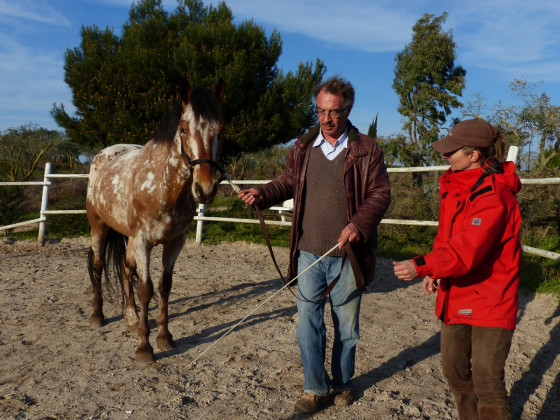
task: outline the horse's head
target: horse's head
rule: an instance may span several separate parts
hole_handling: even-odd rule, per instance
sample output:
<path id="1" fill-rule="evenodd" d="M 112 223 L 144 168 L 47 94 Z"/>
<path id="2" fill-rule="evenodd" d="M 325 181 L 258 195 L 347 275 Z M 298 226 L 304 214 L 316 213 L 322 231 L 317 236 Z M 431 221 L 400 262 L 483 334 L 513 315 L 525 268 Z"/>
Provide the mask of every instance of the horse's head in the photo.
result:
<path id="1" fill-rule="evenodd" d="M 212 92 L 208 88 L 198 87 L 192 88 L 185 78 L 180 85 L 180 95 L 183 109 L 179 124 L 177 133 L 180 137 L 182 154 L 191 170 L 192 176 L 192 193 L 195 201 L 201 203 L 207 203 L 212 201 L 216 194 L 219 181 L 224 171 L 218 163 L 221 152 L 221 132 L 224 126 L 224 122 L 219 102 L 223 99 L 225 88 L 224 80 L 220 79 Z"/>

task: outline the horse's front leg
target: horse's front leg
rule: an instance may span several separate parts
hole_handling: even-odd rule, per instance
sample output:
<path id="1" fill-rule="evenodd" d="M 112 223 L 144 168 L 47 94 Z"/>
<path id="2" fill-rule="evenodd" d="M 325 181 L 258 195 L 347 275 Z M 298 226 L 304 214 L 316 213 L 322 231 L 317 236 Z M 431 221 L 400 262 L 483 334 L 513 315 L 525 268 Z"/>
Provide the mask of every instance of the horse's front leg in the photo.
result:
<path id="1" fill-rule="evenodd" d="M 146 363 L 150 363 L 154 361 L 153 349 L 149 342 L 149 328 L 148 309 L 149 303 L 153 296 L 154 292 L 153 284 L 150 277 L 149 268 L 149 259 L 151 247 L 147 242 L 141 241 L 134 241 L 133 248 L 133 253 L 136 264 L 138 276 L 137 295 L 140 309 L 139 320 L 137 331 L 139 341 L 135 357 L 137 362 Z"/>
<path id="2" fill-rule="evenodd" d="M 168 327 L 169 318 L 168 313 L 168 307 L 169 297 L 172 286 L 172 278 L 175 263 L 182 248 L 185 242 L 186 237 L 163 246 L 161 274 L 158 290 L 159 294 L 159 300 L 157 322 L 158 326 L 157 347 L 163 351 L 171 350 L 174 346 L 173 339 Z"/>

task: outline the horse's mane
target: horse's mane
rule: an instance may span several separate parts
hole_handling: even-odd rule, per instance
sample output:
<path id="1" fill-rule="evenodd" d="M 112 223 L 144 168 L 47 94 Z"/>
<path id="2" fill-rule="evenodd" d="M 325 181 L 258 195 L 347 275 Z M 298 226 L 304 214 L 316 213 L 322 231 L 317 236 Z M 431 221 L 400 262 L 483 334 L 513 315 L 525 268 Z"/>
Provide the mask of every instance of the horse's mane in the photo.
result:
<path id="1" fill-rule="evenodd" d="M 222 122 L 223 118 L 219 103 L 213 94 L 209 89 L 202 87 L 194 87 L 190 96 L 189 101 L 193 111 L 195 120 L 197 123 L 201 116 L 207 119 L 214 121 Z M 182 102 L 178 101 L 172 110 L 167 113 L 162 120 L 158 128 L 154 137 L 154 142 L 172 142 L 173 140 L 183 112 L 182 106 Z"/>

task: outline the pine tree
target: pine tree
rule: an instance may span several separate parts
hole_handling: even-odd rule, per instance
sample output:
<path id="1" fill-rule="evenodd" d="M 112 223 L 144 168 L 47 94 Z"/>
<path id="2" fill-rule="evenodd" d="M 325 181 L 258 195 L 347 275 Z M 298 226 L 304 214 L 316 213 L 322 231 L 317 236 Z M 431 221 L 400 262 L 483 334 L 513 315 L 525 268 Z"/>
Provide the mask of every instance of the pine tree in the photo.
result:
<path id="1" fill-rule="evenodd" d="M 116 143 L 144 143 L 152 138 L 160 121 L 178 99 L 177 89 L 180 79 L 187 75 L 191 85 L 213 86 L 220 77 L 226 82 L 226 97 L 222 106 L 226 120 L 224 154 L 234 155 L 240 152 L 258 150 L 291 140 L 316 121 L 311 100 L 313 87 L 320 81 L 324 73 L 324 65 L 318 58 L 315 63 L 301 64 L 296 72 L 284 74 L 277 68 L 276 63 L 282 51 L 281 36 L 275 30 L 267 39 L 262 28 L 249 21 L 234 26 L 232 12 L 223 1 L 216 7 L 203 5 L 202 0 L 178 0 L 178 6 L 174 13 L 168 13 L 163 9 L 161 0 L 142 0 L 132 5 L 128 21 L 124 24 L 121 38 L 108 28 L 102 30 L 97 27 L 81 27 L 81 46 L 67 51 L 65 57 L 65 81 L 72 89 L 76 115 L 71 117 L 65 110 L 63 104 L 53 106 L 51 113 L 59 125 L 65 129 L 69 138 L 77 143 L 99 148 Z"/>

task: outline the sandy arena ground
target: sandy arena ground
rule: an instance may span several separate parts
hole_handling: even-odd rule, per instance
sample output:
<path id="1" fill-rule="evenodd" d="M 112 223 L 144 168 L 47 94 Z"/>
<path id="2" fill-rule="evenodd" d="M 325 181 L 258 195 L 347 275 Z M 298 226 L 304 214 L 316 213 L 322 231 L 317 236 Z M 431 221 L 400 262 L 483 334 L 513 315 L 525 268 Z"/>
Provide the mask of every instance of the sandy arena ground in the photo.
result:
<path id="1" fill-rule="evenodd" d="M 302 393 L 303 377 L 295 335 L 297 318 L 294 296 L 284 289 L 193 364 L 190 363 L 227 331 L 283 285 L 264 246 L 244 243 L 224 243 L 215 246 L 187 243 L 177 262 L 170 304 L 170 327 L 177 347 L 171 352 L 156 352 L 157 362 L 143 367 L 134 362 L 137 335 L 128 331 L 121 314 L 120 301 L 106 302 L 105 313 L 108 323 L 100 329 L 90 328 L 91 289 L 86 267 L 88 238 L 47 242 L 41 249 L 35 241 L 10 241 L 0 238 L 0 419 L 276 419 L 305 418 L 294 413 L 293 406 Z M 354 384 L 355 403 L 346 408 L 330 406 L 311 417 L 318 419 L 456 419 L 454 403 L 441 372 L 439 349 L 439 326 L 433 313 L 434 296 L 425 296 L 419 282 L 406 283 L 394 278 L 389 260 L 379 260 L 376 281 L 362 297 L 361 337 L 357 353 L 357 368 Z M 533 419 L 556 419 L 560 410 L 560 309 L 557 297 L 522 293 L 519 322 L 506 368 L 506 377 L 514 418 Z M 161 250 L 157 248 L 152 259 L 152 277 L 157 286 Z M 281 268 L 287 266 L 287 249 L 274 248 Z M 151 305 L 151 327 L 155 328 L 156 302 Z M 155 332 L 150 338 L 155 348 Z"/>

